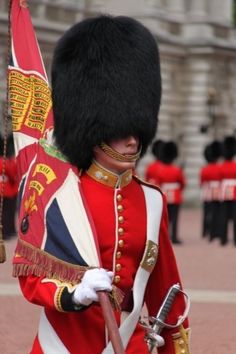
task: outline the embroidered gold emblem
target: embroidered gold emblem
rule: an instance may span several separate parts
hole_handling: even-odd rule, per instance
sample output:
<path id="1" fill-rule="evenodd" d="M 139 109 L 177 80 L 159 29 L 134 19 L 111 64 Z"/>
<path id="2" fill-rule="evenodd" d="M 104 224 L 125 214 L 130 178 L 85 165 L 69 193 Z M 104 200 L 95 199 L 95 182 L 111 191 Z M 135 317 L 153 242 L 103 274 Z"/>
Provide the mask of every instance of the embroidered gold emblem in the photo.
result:
<path id="1" fill-rule="evenodd" d="M 37 173 L 41 173 L 45 176 L 47 180 L 46 184 L 50 184 L 52 181 L 56 179 L 56 176 L 52 168 L 47 165 L 42 163 L 38 163 L 35 167 L 34 171 L 32 176 L 34 177 L 36 174 Z"/>
<path id="2" fill-rule="evenodd" d="M 34 192 L 27 200 L 26 199 L 24 205 L 26 214 L 28 214 L 32 212 L 33 211 L 37 211 L 38 209 L 35 203 L 36 196 Z"/>
<path id="3" fill-rule="evenodd" d="M 140 264 L 140 266 L 146 270 L 147 271 L 151 273 L 156 263 L 158 254 L 158 245 L 153 242 L 154 241 L 148 240 L 146 244 L 146 246 L 143 258 Z"/>
<path id="4" fill-rule="evenodd" d="M 51 92 L 46 81 L 34 74 L 27 74 L 15 69 L 11 69 L 9 75 L 9 97 L 11 108 L 13 131 L 19 131 L 22 127 L 24 125 L 30 128 L 40 130 L 38 131 L 43 132 L 45 127 L 45 124 L 47 117 L 52 105 L 51 100 Z"/>
<path id="5" fill-rule="evenodd" d="M 44 186 L 43 188 L 42 184 L 35 180 L 31 180 L 29 184 L 29 189 L 34 188 L 38 193 L 38 195 L 41 195 L 43 193 L 44 189 Z"/>

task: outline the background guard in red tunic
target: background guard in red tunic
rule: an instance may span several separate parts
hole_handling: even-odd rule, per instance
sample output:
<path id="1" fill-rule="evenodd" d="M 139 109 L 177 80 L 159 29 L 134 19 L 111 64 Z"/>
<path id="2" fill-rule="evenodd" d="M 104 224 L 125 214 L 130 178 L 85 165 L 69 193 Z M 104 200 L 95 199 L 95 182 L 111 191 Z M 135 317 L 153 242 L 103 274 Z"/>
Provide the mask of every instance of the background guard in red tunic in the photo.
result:
<path id="1" fill-rule="evenodd" d="M 234 245 L 236 245 L 236 163 L 235 159 L 236 151 L 236 140 L 234 136 L 226 136 L 223 142 L 223 156 L 224 160 L 221 166 L 221 175 L 222 179 L 221 188 L 221 201 L 222 199 L 221 208 L 221 224 L 220 231 L 221 245 L 226 245 L 228 242 L 228 229 L 229 223 L 232 219 L 233 225 L 233 237 Z"/>
<path id="2" fill-rule="evenodd" d="M 164 141 L 160 139 L 157 139 L 152 145 L 151 149 L 152 153 L 155 158 L 155 161 L 151 163 L 146 167 L 145 176 L 145 180 L 149 183 L 159 186 L 160 181 L 159 180 L 159 169 L 162 164 L 161 160 L 160 159 L 160 153 L 161 147 L 164 143 Z"/>
<path id="3" fill-rule="evenodd" d="M 17 172 L 17 168 L 14 153 L 14 148 L 13 137 L 11 133 L 7 139 L 7 147 L 5 163 L 5 168 L 4 179 L 2 175 L 3 161 L 3 140 L 0 136 L 0 187 L 2 191 L 1 183 L 4 183 L 3 189 L 4 193 L 3 206 L 3 237 L 5 240 L 10 238 L 16 235 L 16 204 L 18 188 Z"/>
<path id="4" fill-rule="evenodd" d="M 83 21 L 69 29 L 58 43 L 55 51 L 52 72 L 53 106 L 55 130 L 50 130 L 51 120 L 47 83 L 41 65 L 40 72 L 33 72 L 21 61 L 23 68 L 11 68 L 10 78 L 11 100 L 15 138 L 18 148 L 19 173 L 22 178 L 20 189 L 19 238 L 14 259 L 14 275 L 18 276 L 23 294 L 29 301 L 43 307 L 38 332 L 31 353 L 97 354 L 110 352 L 111 348 L 96 291 L 107 290 L 117 305 L 114 309 L 122 340 L 127 354 L 149 353 L 144 338 L 145 332 L 138 322 L 142 306 L 146 304 L 150 315 L 155 316 L 169 288 L 180 280 L 175 259 L 168 235 L 167 211 L 165 199 L 156 187 L 147 185 L 131 175 L 136 159 L 144 152 L 155 134 L 161 94 L 161 86 L 158 50 L 154 39 L 147 29 L 131 18 L 103 16 Z M 159 353 L 176 354 L 184 351 L 188 354 L 188 319 L 177 328 L 161 332 L 166 344 L 159 348 Z M 14 39 L 19 35 L 29 19 L 28 10 L 20 7 L 16 0 L 13 3 L 13 25 Z M 173 323 L 182 315 L 185 305 L 183 298 L 179 295 L 173 305 L 167 320 Z M 17 103 L 25 97 L 27 108 L 20 116 Z M 118 288 L 125 294 L 122 302 L 117 296 Z M 31 32 L 26 31 L 20 41 Z"/>
<path id="5" fill-rule="evenodd" d="M 177 146 L 174 142 L 171 141 L 167 142 L 162 142 L 159 146 L 156 156 L 158 158 L 156 162 L 147 167 L 146 177 L 148 181 L 151 181 L 160 187 L 166 197 L 167 201 L 170 231 L 170 235 L 172 243 L 177 244 L 181 244 L 181 241 L 178 236 L 178 222 L 180 205 L 181 205 L 183 201 L 182 192 L 186 184 L 185 177 L 183 170 L 172 162 L 178 157 L 178 151 Z"/>
<path id="6" fill-rule="evenodd" d="M 220 206 L 221 208 L 221 165 L 219 160 L 222 155 L 222 145 L 219 141 L 215 141 L 206 146 L 204 150 L 204 157 L 208 163 L 201 168 L 200 173 L 200 177 L 201 193 L 203 204 L 203 214 L 202 237 L 209 237 L 209 242 L 215 238 L 219 237 L 220 233 L 221 219 Z"/>

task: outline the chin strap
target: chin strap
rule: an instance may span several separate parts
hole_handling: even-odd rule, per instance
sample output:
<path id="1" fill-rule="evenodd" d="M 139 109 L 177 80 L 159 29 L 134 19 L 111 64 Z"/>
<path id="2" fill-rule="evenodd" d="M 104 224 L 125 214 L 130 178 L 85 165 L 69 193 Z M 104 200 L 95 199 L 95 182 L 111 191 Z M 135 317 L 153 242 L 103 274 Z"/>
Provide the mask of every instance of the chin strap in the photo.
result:
<path id="1" fill-rule="evenodd" d="M 142 149 L 142 145 L 139 150 L 136 154 L 128 155 L 124 155 L 111 148 L 110 146 L 105 143 L 101 143 L 100 146 L 100 147 L 106 155 L 107 155 L 118 161 L 125 162 L 136 162 L 140 157 L 140 156 Z"/>

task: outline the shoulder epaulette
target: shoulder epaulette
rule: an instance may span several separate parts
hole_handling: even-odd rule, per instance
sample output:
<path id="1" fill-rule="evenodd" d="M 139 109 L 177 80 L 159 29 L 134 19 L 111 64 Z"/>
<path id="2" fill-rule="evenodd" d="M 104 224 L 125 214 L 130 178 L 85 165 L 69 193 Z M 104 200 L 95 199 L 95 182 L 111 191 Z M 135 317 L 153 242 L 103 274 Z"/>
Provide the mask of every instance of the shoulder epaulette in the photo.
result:
<path id="1" fill-rule="evenodd" d="M 160 187 L 154 184 L 148 182 L 136 175 L 133 175 L 134 178 L 138 183 L 154 189 L 159 191 L 162 195 L 163 193 Z"/>

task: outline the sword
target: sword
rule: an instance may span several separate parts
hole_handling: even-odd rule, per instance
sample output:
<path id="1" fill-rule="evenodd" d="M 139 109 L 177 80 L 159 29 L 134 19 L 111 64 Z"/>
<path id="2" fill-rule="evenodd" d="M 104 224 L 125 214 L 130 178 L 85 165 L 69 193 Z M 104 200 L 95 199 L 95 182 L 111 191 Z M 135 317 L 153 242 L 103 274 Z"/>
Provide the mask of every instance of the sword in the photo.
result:
<path id="1" fill-rule="evenodd" d="M 164 327 L 171 328 L 175 328 L 181 325 L 187 316 L 189 311 L 190 303 L 187 294 L 182 291 L 178 282 L 172 286 L 170 288 L 156 316 L 157 317 L 148 317 L 152 325 L 148 325 L 141 321 L 141 325 L 146 329 L 147 333 L 145 338 L 149 349 L 149 353 L 153 353 L 152 352 L 154 348 L 160 346 L 164 344 L 164 339 L 162 344 L 160 345 L 160 336 L 159 336 L 161 332 Z M 187 299 L 186 307 L 183 315 L 179 317 L 177 323 L 173 325 L 165 323 L 165 321 L 170 311 L 176 296 L 179 292 L 183 293 Z"/>

